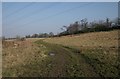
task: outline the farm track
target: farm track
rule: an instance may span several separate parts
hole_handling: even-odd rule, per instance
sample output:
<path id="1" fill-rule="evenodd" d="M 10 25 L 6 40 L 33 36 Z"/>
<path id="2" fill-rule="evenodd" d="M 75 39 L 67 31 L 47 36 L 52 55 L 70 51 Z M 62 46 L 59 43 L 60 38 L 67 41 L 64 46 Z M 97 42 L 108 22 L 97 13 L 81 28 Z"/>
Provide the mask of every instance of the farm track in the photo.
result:
<path id="1" fill-rule="evenodd" d="M 63 77 L 68 76 L 68 77 L 70 76 L 75 77 L 73 76 L 82 77 L 93 77 L 97 76 L 97 77 L 99 76 L 94 70 L 90 64 L 86 62 L 84 58 L 80 55 L 80 52 L 79 54 L 75 51 L 71 51 L 75 49 L 69 49 L 63 46 L 56 44 L 54 44 L 46 43 L 44 41 L 43 45 L 45 45 L 48 49 L 49 47 L 50 51 L 55 53 L 55 56 L 51 56 L 51 59 L 50 59 L 52 62 L 48 64 L 53 65 L 50 67 L 52 67 L 48 75 L 48 76 Z"/>
<path id="2" fill-rule="evenodd" d="M 120 62 L 118 60 L 118 48 L 117 50 L 118 44 L 118 39 L 117 32 L 119 31 L 113 31 L 109 32 L 105 32 L 95 33 L 85 34 L 69 37 L 70 36 L 51 38 L 47 38 L 39 39 L 35 38 L 31 39 L 26 39 L 26 41 L 5 41 L 2 48 L 3 48 L 2 52 L 3 60 L 1 61 L 5 61 L 1 64 L 3 64 L 2 73 L 3 77 L 51 77 L 100 77 L 118 77 L 119 66 Z M 18 46 L 14 46 L 15 43 Z"/>

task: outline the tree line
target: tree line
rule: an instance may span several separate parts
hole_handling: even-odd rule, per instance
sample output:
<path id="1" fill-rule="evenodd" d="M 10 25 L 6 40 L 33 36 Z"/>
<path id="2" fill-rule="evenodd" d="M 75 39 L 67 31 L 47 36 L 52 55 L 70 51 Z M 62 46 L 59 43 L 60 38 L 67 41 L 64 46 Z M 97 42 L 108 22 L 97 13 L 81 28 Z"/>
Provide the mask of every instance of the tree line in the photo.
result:
<path id="1" fill-rule="evenodd" d="M 59 36 L 69 35 L 76 34 L 84 33 L 91 32 L 92 32 L 107 31 L 115 29 L 120 29 L 120 18 L 117 18 L 112 21 L 111 22 L 109 18 L 104 19 L 106 20 L 102 20 L 90 22 L 87 22 L 89 21 L 85 18 L 79 21 L 73 22 L 75 23 L 68 25 L 70 26 L 64 26 L 60 29 L 64 31 L 60 33 Z"/>
<path id="2" fill-rule="evenodd" d="M 15 38 L 6 38 L 3 36 L 2 38 L 3 40 L 8 39 L 17 39 L 24 40 L 24 38 L 45 38 L 54 37 L 58 37 L 68 35 L 78 34 L 90 32 L 96 32 L 103 31 L 107 31 L 115 29 L 120 29 L 120 18 L 116 17 L 118 18 L 113 19 L 115 20 L 109 20 L 111 19 L 107 18 L 104 20 L 95 21 L 91 22 L 88 22 L 87 18 L 82 19 L 79 21 L 73 22 L 75 23 L 70 24 L 67 26 L 65 26 L 65 25 L 60 28 L 61 30 L 61 32 L 55 35 L 53 32 L 47 33 L 42 33 L 36 34 L 38 33 L 30 35 L 28 35 L 24 36 L 26 37 L 21 37 L 17 35 Z"/>
<path id="3" fill-rule="evenodd" d="M 27 35 L 24 37 L 29 38 L 42 38 L 53 37 L 54 35 L 54 33 L 52 32 L 48 33 L 42 33 L 30 35 Z"/>

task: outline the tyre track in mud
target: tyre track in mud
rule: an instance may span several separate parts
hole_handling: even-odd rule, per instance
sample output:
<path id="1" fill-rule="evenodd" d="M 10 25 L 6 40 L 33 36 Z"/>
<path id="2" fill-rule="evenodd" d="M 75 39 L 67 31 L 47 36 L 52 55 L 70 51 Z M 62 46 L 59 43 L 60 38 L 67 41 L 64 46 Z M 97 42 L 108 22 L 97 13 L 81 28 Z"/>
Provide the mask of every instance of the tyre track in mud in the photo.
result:
<path id="1" fill-rule="evenodd" d="M 63 46 L 57 44 L 53 44 L 47 43 L 43 41 L 42 40 L 42 44 L 46 46 L 46 48 L 50 49 L 49 50 L 48 55 L 51 51 L 52 52 L 56 55 L 52 56 L 49 55 L 51 61 L 52 62 L 47 65 L 51 65 L 50 69 L 47 70 L 49 70 L 49 74 L 48 72 L 47 76 L 52 77 L 68 77 L 70 76 L 75 77 L 73 76 L 80 77 L 93 77 L 97 76 L 97 77 L 99 76 L 94 70 L 90 64 L 86 62 L 84 58 L 79 54 L 74 51 L 71 50 L 73 49 L 69 49 Z"/>

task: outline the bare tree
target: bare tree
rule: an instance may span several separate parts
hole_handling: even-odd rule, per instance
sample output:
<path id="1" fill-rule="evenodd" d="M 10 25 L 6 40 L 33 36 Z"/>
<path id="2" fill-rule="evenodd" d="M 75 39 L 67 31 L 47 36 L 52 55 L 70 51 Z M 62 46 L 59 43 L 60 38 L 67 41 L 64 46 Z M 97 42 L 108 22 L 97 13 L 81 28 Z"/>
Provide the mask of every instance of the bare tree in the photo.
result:
<path id="1" fill-rule="evenodd" d="M 73 34 L 79 31 L 79 24 L 77 20 L 74 24 L 70 24 L 67 28 L 68 33 Z"/>
<path id="2" fill-rule="evenodd" d="M 81 26 L 82 29 L 86 28 L 88 23 L 86 18 L 81 20 L 81 24 L 82 28 Z"/>
<path id="3" fill-rule="evenodd" d="M 54 35 L 53 31 L 52 33 L 51 31 L 49 34 L 50 37 L 53 37 Z"/>
<path id="4" fill-rule="evenodd" d="M 110 22 L 109 18 L 106 18 L 106 27 L 110 27 Z"/>

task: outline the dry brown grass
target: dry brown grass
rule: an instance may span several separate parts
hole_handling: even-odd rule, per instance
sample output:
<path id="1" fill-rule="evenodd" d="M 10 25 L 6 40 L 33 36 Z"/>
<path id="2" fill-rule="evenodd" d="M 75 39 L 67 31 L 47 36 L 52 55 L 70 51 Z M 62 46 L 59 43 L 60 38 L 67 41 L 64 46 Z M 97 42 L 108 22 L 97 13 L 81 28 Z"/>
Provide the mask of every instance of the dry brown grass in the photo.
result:
<path id="1" fill-rule="evenodd" d="M 45 41 L 51 43 L 60 44 L 68 46 L 72 46 L 75 47 L 73 46 L 78 47 L 93 47 L 91 48 L 96 47 L 107 47 L 108 48 L 113 47 L 113 48 L 118 46 L 118 31 L 120 31 L 120 30 L 114 30 L 116 31 L 104 32 L 98 32 L 90 33 L 80 34 L 72 36 L 68 36 L 58 37 L 45 39 Z"/>
<path id="2" fill-rule="evenodd" d="M 17 70 L 14 71 L 14 67 L 18 67 L 18 68 L 22 66 L 24 66 L 28 64 L 31 64 L 31 62 L 37 59 L 37 60 L 41 61 L 45 59 L 46 55 L 44 54 L 45 52 L 41 47 L 41 49 L 35 45 L 32 41 L 28 40 L 24 41 L 4 41 L 3 44 L 2 56 L 3 60 L 2 59 L 3 63 L 2 62 L 3 66 L 3 75 L 6 76 L 4 75 L 9 76 L 17 76 L 15 75 L 17 74 L 12 74 L 13 71 L 13 73 Z M 6 74 L 7 70 L 7 69 L 11 69 L 11 74 L 13 75 L 10 75 Z M 16 48 L 14 44 L 18 44 L 17 45 Z"/>
<path id="3" fill-rule="evenodd" d="M 27 38 L 26 40 L 33 42 L 34 42 L 41 39 L 46 39 L 44 38 Z"/>
<path id="4" fill-rule="evenodd" d="M 48 76 L 46 73 L 46 72 L 50 71 L 49 77 L 50 76 L 55 76 L 54 74 L 55 74 L 58 75 L 56 72 L 57 68 L 58 70 L 63 68 L 65 71 L 64 66 L 64 64 L 67 62 L 63 62 L 63 60 L 69 62 L 68 69 L 69 72 L 69 68 L 72 69 L 69 74 L 70 77 L 70 75 L 74 76 L 75 74 L 80 76 L 81 76 L 81 73 L 85 75 L 82 76 L 94 75 L 99 74 L 99 75 L 106 76 L 117 76 L 117 67 L 119 62 L 117 60 L 118 54 L 115 52 L 117 52 L 118 42 L 118 31 L 120 31 L 120 30 L 116 30 L 107 32 L 102 32 L 88 33 L 75 35 L 71 36 L 67 36 L 51 38 L 42 38 L 45 40 L 40 40 L 41 38 L 30 38 L 25 40 L 27 41 L 4 41 L 3 44 L 3 69 L 3 76 L 10 76 L 14 77 L 15 76 L 24 76 L 24 74 L 28 76 L 37 75 L 43 74 L 41 75 L 43 76 L 44 75 Z M 48 52 L 52 51 L 56 51 L 56 55 L 53 58 L 48 56 L 48 54 L 45 54 L 46 50 Z M 53 70 L 49 69 L 53 66 L 48 67 L 50 62 L 57 63 L 53 68 Z M 77 52 L 80 48 L 80 53 L 78 54 L 76 54 L 76 50 L 77 48 Z M 79 73 L 75 70 L 79 70 L 77 69 L 81 69 Z M 75 69 L 76 63 L 79 64 Z M 60 45 L 55 45 L 57 44 L 62 44 Z M 43 59 L 45 62 L 42 62 Z M 55 73 L 53 74 L 52 75 L 53 71 Z M 36 43 L 32 43 L 35 42 L 36 40 Z M 44 60 L 45 58 L 47 61 Z M 92 73 L 91 74 L 89 74 L 90 72 Z M 92 72 L 96 73 L 94 74 Z M 62 70 L 61 71 L 62 74 Z M 35 74 L 34 72 L 35 70 Z"/>
<path id="5" fill-rule="evenodd" d="M 120 30 L 116 30 L 112 31 L 102 32 L 97 32 L 81 34 L 69 36 L 58 37 L 45 39 L 43 40 L 49 43 L 60 44 L 64 46 L 65 46 L 70 49 L 70 48 L 74 48 L 75 49 L 80 50 L 80 53 L 83 57 L 94 69 L 97 73 L 105 77 L 114 77 L 112 76 L 117 77 L 118 75 L 118 66 L 120 62 L 118 60 L 118 41 L 120 41 L 120 39 L 118 35 L 118 32 L 120 32 Z"/>

